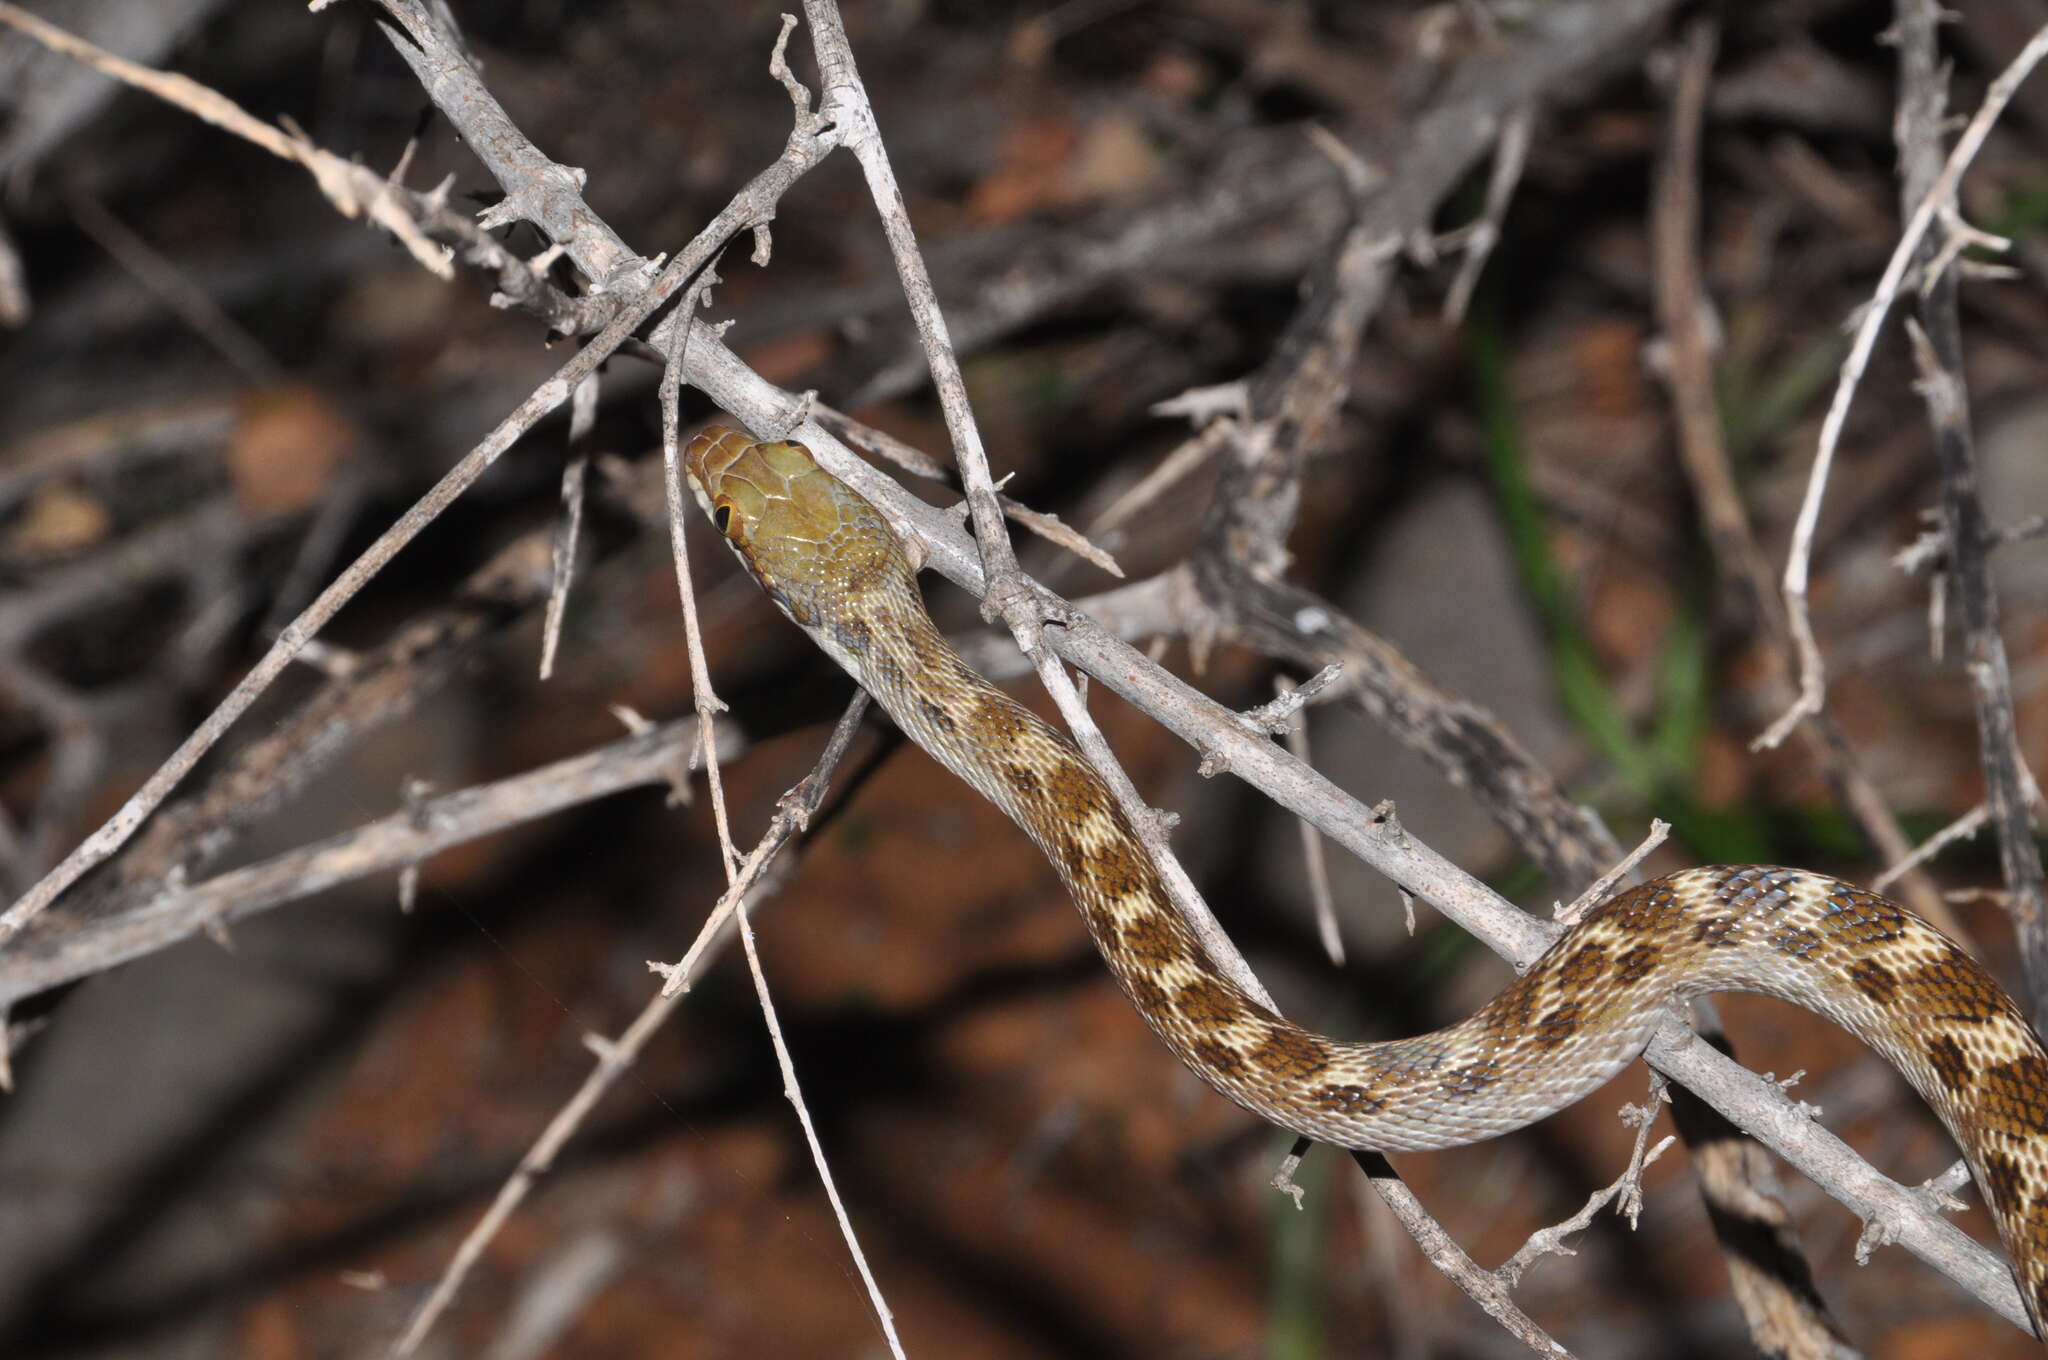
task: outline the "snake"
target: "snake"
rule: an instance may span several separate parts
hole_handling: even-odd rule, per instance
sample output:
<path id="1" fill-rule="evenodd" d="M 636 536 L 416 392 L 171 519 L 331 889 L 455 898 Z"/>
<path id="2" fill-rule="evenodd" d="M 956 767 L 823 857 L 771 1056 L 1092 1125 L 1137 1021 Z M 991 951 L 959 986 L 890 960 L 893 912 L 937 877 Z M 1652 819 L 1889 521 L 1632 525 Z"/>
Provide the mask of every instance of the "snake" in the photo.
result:
<path id="1" fill-rule="evenodd" d="M 793 441 L 765 441 L 716 423 L 694 435 L 682 458 L 694 497 L 769 599 L 865 688 L 909 738 L 993 803 L 1037 845 L 1069 893 L 1111 975 L 1154 1033 L 1202 1082 L 1255 1115 L 1315 1141 L 1380 1153 L 1442 1149 L 1495 1137 L 1549 1116 L 1602 1086 L 1633 1061 L 1677 1003 L 1717 990 L 1758 993 L 1800 1006 L 1847 1029 L 1894 1066 L 1938 1116 L 1962 1152 L 2001 1235 L 2037 1337 L 2048 1314 L 2048 1053 L 2027 1017 L 1984 967 L 1923 919 L 1889 898 L 1820 873 L 1764 865 L 1691 868 L 1624 889 L 1588 909 L 1522 974 L 1470 1018 L 1420 1037 L 1347 1042 L 1297 1026 L 1256 1000 L 1216 965 L 1171 901 L 1152 857 L 1116 797 L 1074 741 L 986 680 L 954 651 L 926 612 L 909 557 L 884 514 Z"/>

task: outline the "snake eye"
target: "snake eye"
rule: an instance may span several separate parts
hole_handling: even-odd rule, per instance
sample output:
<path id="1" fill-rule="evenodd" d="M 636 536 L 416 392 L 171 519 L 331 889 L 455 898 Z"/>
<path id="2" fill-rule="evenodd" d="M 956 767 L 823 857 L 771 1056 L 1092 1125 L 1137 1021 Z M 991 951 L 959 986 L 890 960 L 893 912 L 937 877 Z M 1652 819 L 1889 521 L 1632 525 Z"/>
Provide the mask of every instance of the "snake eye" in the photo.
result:
<path id="1" fill-rule="evenodd" d="M 730 536 L 733 517 L 733 508 L 730 502 L 722 501 L 715 506 L 712 516 L 716 527 L 721 533 Z"/>

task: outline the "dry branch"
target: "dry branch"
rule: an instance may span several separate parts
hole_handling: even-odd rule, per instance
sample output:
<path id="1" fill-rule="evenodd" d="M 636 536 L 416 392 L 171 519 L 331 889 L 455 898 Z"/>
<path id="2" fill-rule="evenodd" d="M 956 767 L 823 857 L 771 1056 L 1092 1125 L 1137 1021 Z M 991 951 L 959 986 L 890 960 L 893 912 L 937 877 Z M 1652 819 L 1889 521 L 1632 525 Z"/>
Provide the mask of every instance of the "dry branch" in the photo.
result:
<path id="1" fill-rule="evenodd" d="M 669 979 L 616 1039 L 587 1036 L 586 1045 L 598 1060 L 578 1090 L 548 1124 L 495 1197 L 487 1212 L 465 1237 L 435 1287 L 421 1303 L 388 1353 L 395 1360 L 413 1354 L 456 1294 L 485 1247 L 529 1193 L 604 1094 L 632 1066 L 647 1043 L 688 995 L 689 988 L 728 936 L 736 914 L 784 846 L 802 831 L 819 807 L 868 703 L 864 692 L 851 702 L 810 773 L 785 794 L 770 825 L 731 878 L 728 888 L 712 908 L 686 956 L 676 965 L 651 965 Z M 633 739 L 644 742 L 656 734 Z"/>
<path id="2" fill-rule="evenodd" d="M 1963 364 L 1956 251 L 1966 240 L 1951 200 L 1937 215 L 1943 232 L 1928 237 L 1917 256 L 1922 270 L 1913 340 L 1921 391 L 1931 424 L 1942 489 L 1939 525 L 1944 541 L 1942 580 L 1952 584 L 1964 641 L 1964 667 L 1972 697 L 1987 800 L 1998 841 L 2009 914 L 2015 923 L 2033 1015 L 2048 1014 L 2048 920 L 2044 920 L 2044 876 L 2031 813 L 2030 779 L 2019 765 L 2010 667 L 2000 630 L 1998 600 L 1986 557 L 1994 540 L 1982 504 Z M 1942 174 L 1942 129 L 1947 102 L 1936 34 L 1942 11 L 1932 0 L 1898 0 L 1895 28 L 1900 47 L 1901 97 L 1895 132 L 1900 146 L 1901 192 L 1906 207 L 1934 193 Z"/>
<path id="3" fill-rule="evenodd" d="M 694 723 L 669 723 L 514 776 L 431 798 L 331 837 L 185 887 L 174 880 L 115 913 L 66 923 L 62 931 L 26 935 L 0 956 L 0 1010 L 71 981 L 96 974 L 271 908 L 304 899 L 374 874 L 401 871 L 446 849 L 632 788 L 672 784 L 679 764 L 687 766 L 697 741 Z M 729 759 L 740 747 L 733 741 L 724 753 Z"/>
<path id="4" fill-rule="evenodd" d="M 478 444 L 303 611 L 234 690 L 105 825 L 88 837 L 53 871 L 0 916 L 0 946 L 5 944 L 71 884 L 121 846 L 338 610 L 523 435 L 561 405 L 632 332 L 701 270 L 735 233 L 764 223 L 782 194 L 830 148 L 829 131 L 806 122 L 793 130 L 781 158 L 754 178 L 645 289 L 624 302 L 602 331 Z M 15 21 L 11 7 L 0 6 L 0 20 Z M 255 130 L 237 125 L 234 129 L 255 137 Z"/>
<path id="5" fill-rule="evenodd" d="M 1074 662 L 1267 793 L 1457 919 L 1524 967 L 1550 941 L 1552 929 L 1521 914 L 1400 830 L 1236 723 L 1235 718 L 1022 577 L 1009 577 L 991 477 L 973 464 L 972 422 L 955 429 L 982 540 L 978 546 L 945 514 L 912 497 L 857 459 L 805 410 L 804 401 L 765 382 L 706 329 L 697 328 L 671 349 L 672 330 L 656 330 L 654 349 L 678 355 L 681 374 L 756 429 L 790 432 L 810 443 L 825 464 L 878 502 L 925 547 L 932 566 L 979 594 L 989 591 L 982 561 L 994 561 L 1015 621 L 1029 639 L 1039 618 L 1056 621 L 1040 634 L 1051 652 Z M 530 400 L 291 628 L 243 686 L 121 814 L 74 855 L 72 864 L 0 919 L 0 932 L 11 932 L 126 836 L 354 587 L 533 421 L 553 408 L 736 231 L 764 226 L 778 196 L 827 149 L 838 129 L 800 128 L 780 161 L 751 185 L 646 292 L 623 304 L 598 339 Z M 2016 1295 L 1996 1258 L 1926 1212 L 1913 1193 L 1880 1177 L 1825 1134 L 1771 1085 L 1699 1051 L 1697 1040 L 1675 1024 L 1659 1037 L 1651 1058 L 1779 1148 L 1860 1213 L 1895 1215 L 1905 1240 L 2013 1318 L 2021 1317 Z M 538 169 L 547 192 L 538 202 L 506 191 L 523 213 L 570 214 L 555 241 L 593 282 L 636 274 L 633 260 L 605 259 L 611 237 L 593 227 L 573 177 L 550 176 L 521 137 L 494 164 L 512 181 Z M 1648 25 L 1671 7 L 1642 0 L 1632 5 L 1570 4 L 1546 6 L 1516 38 L 1517 52 L 1586 50 L 1611 40 L 1624 21 Z M 1528 77 L 1499 93 L 1518 109 L 1536 92 L 1536 62 L 1508 63 L 1506 75 Z M 892 192 L 876 139 L 864 161 L 886 208 Z M 404 35 L 437 62 L 447 59 L 437 30 L 429 24 Z M 1416 194 L 1414 213 L 1427 214 L 1439 197 L 1424 184 L 1394 184 L 1389 194 Z M 1440 129 L 1483 148 L 1494 126 Z M 846 107 L 822 51 L 828 110 Z M 1048 655 L 1044 668 L 1057 692 L 1065 679 Z M 670 328 L 689 328 L 695 319 L 682 310 Z M 467 104 L 446 110 L 460 127 Z M 1483 112 L 1464 106 L 1456 114 L 1483 120 Z M 817 36 L 829 43 L 829 13 Z"/>
<path id="6" fill-rule="evenodd" d="M 1815 533 L 1829 474 L 1849 407 L 1890 308 L 1897 299 L 1925 238 L 1937 219 L 1953 212 L 1954 196 L 1962 177 L 2018 87 L 2048 53 L 2048 26 L 2042 27 L 1989 86 L 1981 104 L 1912 211 L 1871 300 L 1860 309 L 1854 338 L 1824 422 L 1808 485 L 1795 526 L 1782 586 L 1800 665 L 1800 692 L 1796 701 L 1754 742 L 1758 750 L 1779 745 L 1796 725 L 1823 709 L 1825 696 L 1825 667 L 1811 623 L 1808 588 Z"/>

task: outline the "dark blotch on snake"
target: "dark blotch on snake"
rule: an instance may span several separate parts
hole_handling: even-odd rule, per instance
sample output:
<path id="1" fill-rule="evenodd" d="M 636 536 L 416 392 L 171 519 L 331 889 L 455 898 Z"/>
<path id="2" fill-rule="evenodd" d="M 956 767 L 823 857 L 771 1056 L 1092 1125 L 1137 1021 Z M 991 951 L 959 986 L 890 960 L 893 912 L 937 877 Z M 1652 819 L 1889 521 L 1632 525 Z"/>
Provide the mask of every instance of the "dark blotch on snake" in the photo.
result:
<path id="1" fill-rule="evenodd" d="M 1959 1094 L 1965 1091 L 1973 1084 L 1976 1075 L 1973 1065 L 1961 1046 L 1952 1036 L 1938 1034 L 1926 1041 L 1924 1051 L 1929 1064 L 1944 1087 L 1952 1092 Z"/>

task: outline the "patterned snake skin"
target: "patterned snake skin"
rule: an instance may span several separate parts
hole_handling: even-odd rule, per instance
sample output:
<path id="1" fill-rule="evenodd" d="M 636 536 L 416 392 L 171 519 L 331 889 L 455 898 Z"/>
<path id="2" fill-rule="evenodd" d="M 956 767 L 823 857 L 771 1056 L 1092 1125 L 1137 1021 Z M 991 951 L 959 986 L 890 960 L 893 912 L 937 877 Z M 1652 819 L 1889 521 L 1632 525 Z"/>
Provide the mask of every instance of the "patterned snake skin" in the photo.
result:
<path id="1" fill-rule="evenodd" d="M 1992 1209 L 2038 1334 L 2048 1310 L 2048 1054 L 2024 1015 L 1982 967 L 1921 919 L 1890 900 L 1822 875 L 1771 867 L 1713 867 L 1680 872 L 1618 894 L 1591 910 L 1526 973 L 1470 1019 L 1428 1035 L 1388 1042 L 1346 1042 L 1310 1032 L 1273 1015 L 1218 972 L 1169 901 L 1147 854 L 1112 795 L 1074 744 L 971 670 L 930 623 L 901 547 L 880 512 L 790 443 L 764 443 L 715 425 L 691 441 L 684 457 L 696 498 L 774 601 L 874 696 L 908 735 L 1017 822 L 1056 868 L 1118 984 L 1169 1049 L 1218 1092 L 1275 1124 L 1341 1147 L 1404 1152 L 1473 1143 L 1535 1122 L 1597 1089 L 1637 1056 L 1675 1001 L 1722 989 L 1763 993 L 1809 1009 L 1848 1029 L 1900 1070 L 1951 1131 Z"/>

